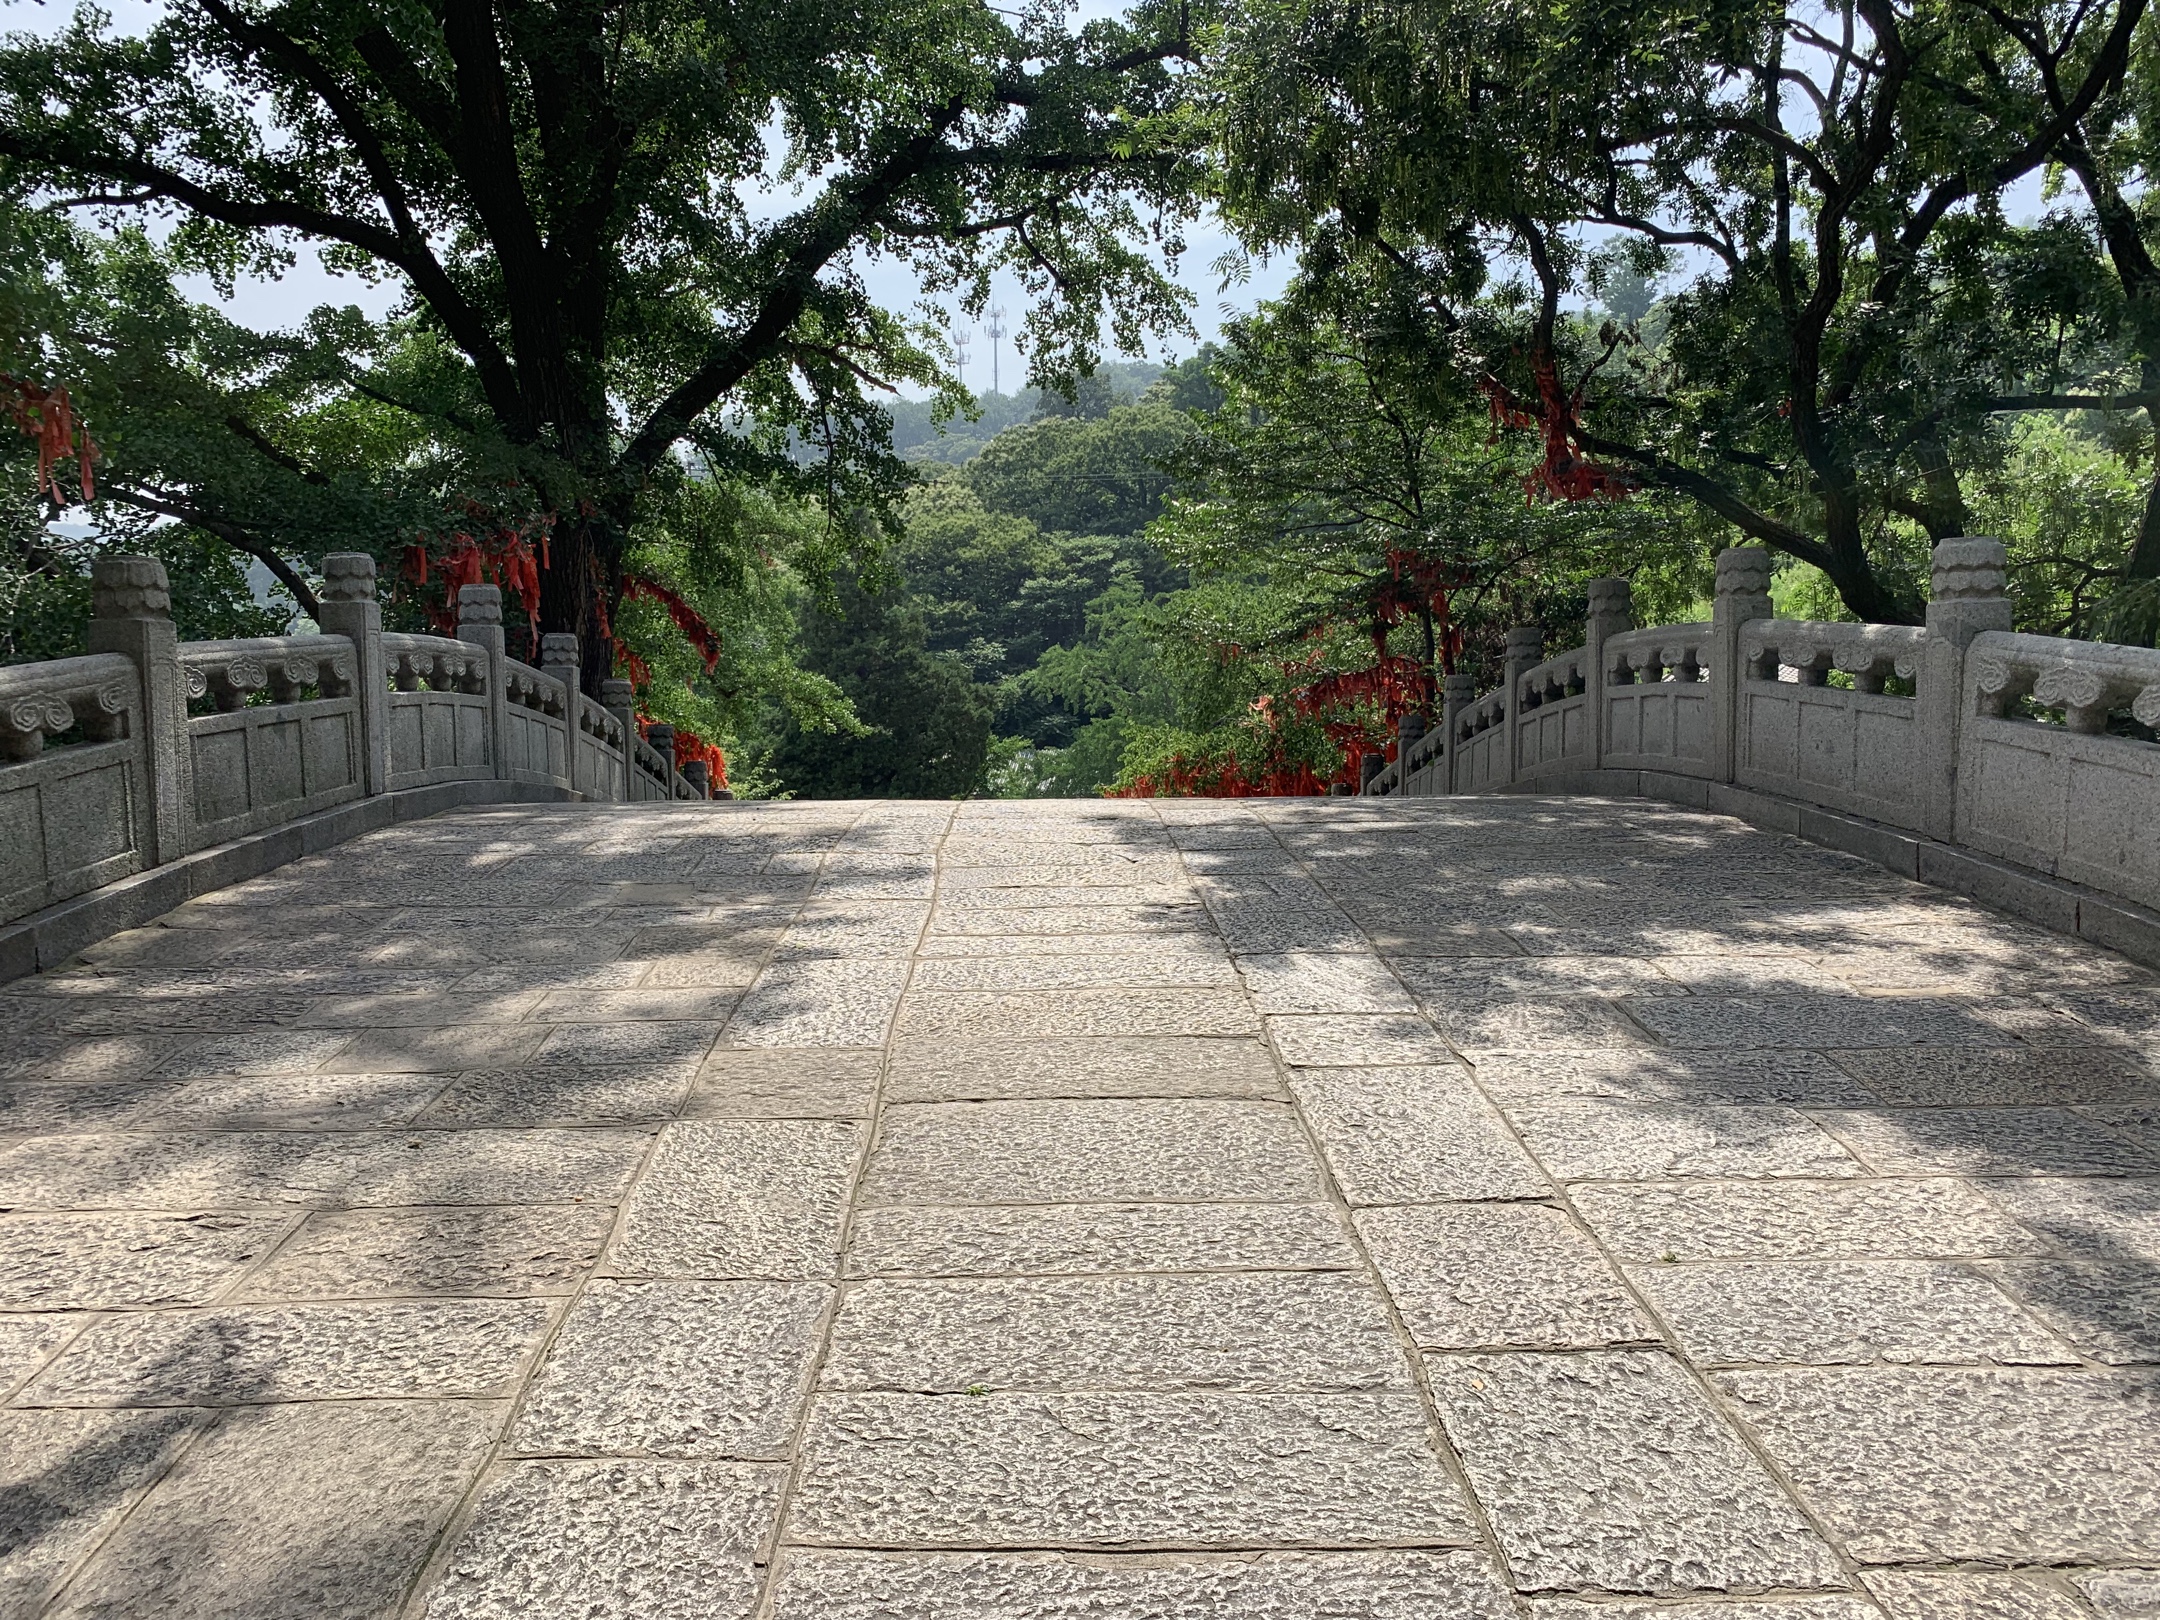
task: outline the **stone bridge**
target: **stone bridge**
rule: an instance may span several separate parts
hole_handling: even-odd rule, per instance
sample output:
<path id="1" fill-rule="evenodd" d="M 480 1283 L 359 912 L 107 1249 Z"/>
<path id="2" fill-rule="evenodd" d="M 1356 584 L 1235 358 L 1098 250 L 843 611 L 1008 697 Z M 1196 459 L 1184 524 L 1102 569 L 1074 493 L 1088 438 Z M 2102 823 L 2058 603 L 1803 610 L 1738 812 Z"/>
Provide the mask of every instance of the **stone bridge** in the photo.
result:
<path id="1" fill-rule="evenodd" d="M 1640 801 L 1471 796 L 1234 803 L 497 806 L 405 823 L 202 897 L 6 990 L 0 1197 L 0 1612 L 12 1616 L 696 1616 L 703 1620 L 1635 1619 L 1836 1620 L 2149 1616 L 2160 1599 L 2160 990 L 2129 960 L 1740 821 Z"/>
<path id="2" fill-rule="evenodd" d="M 1452 689 L 1441 726 L 1371 761 L 1362 798 L 1151 803 L 718 804 L 627 705 L 578 692 L 574 646 L 512 658 L 491 592 L 468 590 L 458 638 L 384 633 L 366 558 L 330 558 L 322 635 L 179 643 L 154 563 L 103 562 L 88 657 L 0 671 L 0 1617 L 508 1620 L 2128 1620 L 2160 1614 L 2160 982 L 2159 653 L 2009 635 L 1998 548 L 1948 542 L 1927 627 L 1812 625 L 1769 618 L 1760 560 L 1729 553 L 1710 625 L 1633 628 L 1617 581 L 1600 585 L 1581 650 L 1516 640 L 1498 693 Z"/>

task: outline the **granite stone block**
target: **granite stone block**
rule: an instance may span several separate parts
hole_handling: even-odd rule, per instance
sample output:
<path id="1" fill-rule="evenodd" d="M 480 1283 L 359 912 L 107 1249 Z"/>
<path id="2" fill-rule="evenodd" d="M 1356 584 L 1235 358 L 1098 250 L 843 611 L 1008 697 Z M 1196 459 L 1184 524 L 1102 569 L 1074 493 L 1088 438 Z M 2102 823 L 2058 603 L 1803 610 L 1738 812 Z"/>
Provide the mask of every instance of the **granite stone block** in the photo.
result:
<path id="1" fill-rule="evenodd" d="M 2096 1361 L 2117 1364 L 2160 1363 L 2160 1271 L 2147 1261 L 2034 1261 L 1998 1263 L 1991 1274 L 2065 1342 Z"/>
<path id="2" fill-rule="evenodd" d="M 1962 1003 L 1948 1000 L 1822 996 L 1802 998 L 1638 998 L 1630 1003 L 1630 1013 L 1660 1041 L 1678 1047 L 1739 1048 L 1762 1047 L 1802 1047 L 1828 1049 L 1940 1046 L 1996 1047 L 2002 1045 L 2001 1031 Z"/>
<path id="3" fill-rule="evenodd" d="M 1791 1049 L 1748 1051 L 1673 1051 L 1639 1047 L 1581 1052 L 1478 1052 L 1474 1066 L 1480 1085 L 1502 1105 L 1583 1098 L 1633 1102 L 1676 1102 L 1703 1105 L 1866 1105 L 1876 1094 L 1820 1053 Z"/>
<path id="4" fill-rule="evenodd" d="M 1485 1105 L 1459 1066 L 1304 1071 L 1291 1081 L 1294 1094 L 1346 1199 L 1354 1205 L 1419 1203 L 1461 1199 L 1538 1198 L 1550 1195 L 1550 1186 L 1493 1111 Z"/>
<path id="5" fill-rule="evenodd" d="M 747 1620 L 755 1606 L 785 1475 L 779 1467 L 740 1464 L 612 1460 L 523 1462 L 508 1465 L 492 1479 L 425 1604 L 426 1620 L 502 1620 L 531 1615 L 538 1599 L 553 1612 L 579 1615 L 584 1620 Z"/>
<path id="6" fill-rule="evenodd" d="M 2033 1178 L 1990 1182 L 1989 1191 L 1993 1200 L 2057 1251 L 2075 1258 L 2160 1264 L 2160 1179 Z"/>
<path id="7" fill-rule="evenodd" d="M 1149 1038 L 1184 1036 L 1250 1037 L 1258 1034 L 1258 1021 L 1242 992 L 1222 989 L 1097 989 L 1005 994 L 913 991 L 906 997 L 896 1029 L 897 1040 L 917 1043 L 1106 1036 Z"/>
<path id="8" fill-rule="evenodd" d="M 1975 1363 L 2046 1364 L 2073 1361 L 2065 1347 L 1973 1268 L 1942 1262 L 1883 1260 L 1637 1266 L 1632 1273 L 1636 1285 L 1675 1333 L 1682 1348 L 1697 1364 Z"/>
<path id="9" fill-rule="evenodd" d="M 0 1615 L 35 1616 L 182 1452 L 202 1425 L 204 1414 L 192 1411 L 0 1411 L 0 1499 L 7 1507 L 0 1524 Z"/>
<path id="10" fill-rule="evenodd" d="M 690 1118 L 809 1118 L 868 1119 L 875 1110 L 883 1055 L 876 1051 L 832 1048 L 715 1050 L 705 1062 L 683 1111 Z"/>
<path id="11" fill-rule="evenodd" d="M 571 1206 L 520 1208 L 432 1208 L 313 1213 L 242 1286 L 242 1296 L 260 1301 L 428 1295 L 517 1296 L 568 1293 L 596 1262 L 614 1217 L 606 1206 Z"/>
<path id="12" fill-rule="evenodd" d="M 1672 1178 L 1848 1177 L 1862 1175 L 1864 1167 L 1808 1117 L 1784 1106 L 1614 1102 L 1586 1099 L 1563 1102 L 1514 1104 L 1505 1112 L 1531 1153 L 1560 1181 L 1651 1181 Z"/>
<path id="13" fill-rule="evenodd" d="M 886 1099 L 893 1103 L 1064 1098 L 1169 1097 L 1283 1098 L 1284 1094 L 1270 1055 L 1258 1041 L 1188 1036 L 1144 1038 L 1120 1037 L 909 1041 L 896 1043 L 886 1084 Z"/>
<path id="14" fill-rule="evenodd" d="M 1277 1105 L 1210 1099 L 1139 1101 L 1060 1100 L 922 1105 L 887 1109 L 860 1195 L 865 1203 L 1094 1203 L 1139 1200 L 1231 1200 L 1309 1202 L 1322 1193 L 1317 1165 L 1290 1109 Z"/>
<path id="15" fill-rule="evenodd" d="M 227 1213 L 113 1214 L 18 1214 L 0 1217 L 0 1310 L 103 1309 L 201 1303 L 211 1298 L 277 1242 L 290 1223 L 284 1215 Z"/>
<path id="16" fill-rule="evenodd" d="M 820 1381 L 821 1389 L 964 1393 L 987 1390 L 1131 1389 L 1213 1389 L 1255 1391 L 1410 1389 L 1410 1369 L 1380 1296 L 1364 1278 L 1340 1272 L 1189 1276 L 1018 1278 L 861 1283 L 847 1289 Z"/>
<path id="17" fill-rule="evenodd" d="M 772 1282 L 650 1282 L 601 1279 L 576 1301 L 530 1386 L 509 1445 L 519 1454 L 664 1457 L 721 1460 L 778 1460 L 787 1454 L 831 1293 L 827 1285 Z"/>
<path id="18" fill-rule="evenodd" d="M 126 1620 L 149 1613 L 178 1620 L 372 1620 L 399 1607 L 454 1506 L 483 1462 L 501 1409 L 463 1401 L 329 1403 L 277 1406 L 230 1412 L 179 1463 L 45 1612 L 73 1620 Z"/>
<path id="19" fill-rule="evenodd" d="M 2044 1245 L 1972 1184 L 1944 1179 L 1903 1181 L 1870 1179 L 1836 1182 L 1722 1182 L 1577 1186 L 1570 1198 L 1600 1241 L 1617 1257 L 1632 1260 L 1922 1258 L 2013 1256 L 2042 1252 Z"/>
<path id="20" fill-rule="evenodd" d="M 21 1405 L 216 1406 L 328 1399 L 430 1397 L 490 1398 L 509 1394 L 553 1315 L 551 1302 L 536 1300 L 442 1300 L 228 1307 L 107 1317 L 93 1324 L 16 1397 Z"/>
<path id="21" fill-rule="evenodd" d="M 2057 1574 L 1872 1570 L 1861 1573 L 1865 1588 L 1879 1601 L 1890 1620 L 2088 1620 L 2088 1614 L 2067 1582 Z"/>
<path id="22" fill-rule="evenodd" d="M 1416 1206 L 1362 1210 L 1354 1221 L 1416 1344 L 1427 1349 L 1594 1347 L 1651 1341 L 1658 1336 L 1593 1243 L 1550 1206 L 1525 1203 Z"/>
<path id="23" fill-rule="evenodd" d="M 821 1394 L 812 1405 L 786 1538 L 796 1544 L 872 1547 L 1027 1548 L 1330 1547 L 1470 1544 L 1475 1538 L 1466 1505 L 1431 1447 L 1419 1401 L 1411 1394 L 1245 1394 L 1122 1392 L 945 1397 L 891 1394 Z"/>
<path id="24" fill-rule="evenodd" d="M 2065 1176 L 2153 1173 L 2160 1170 L 2160 1154 L 2067 1109 L 2046 1107 L 1932 1108 L 1829 1111 L 1816 1116 L 1878 1171 L 1890 1175 Z"/>
<path id="25" fill-rule="evenodd" d="M 621 1236 L 607 1257 L 610 1269 L 623 1274 L 716 1278 L 833 1276 L 837 1266 L 842 1226 L 864 1134 L 853 1122 L 832 1120 L 747 1119 L 680 1122 L 666 1127 L 650 1164 L 630 1195 Z"/>
<path id="26" fill-rule="evenodd" d="M 1266 1018 L 1267 1034 L 1285 1063 L 1305 1067 L 1351 1066 L 1358 1067 L 1421 1065 L 1451 1062 L 1454 1054 L 1423 1018 L 1412 1015 L 1347 1014 L 1274 1016 Z"/>
<path id="27" fill-rule="evenodd" d="M 1846 1583 L 1836 1559 L 1801 1512 L 1719 1417 L 1700 1389 L 1667 1354 L 1651 1351 L 1606 1351 L 1589 1354 L 1511 1353 L 1501 1355 L 1428 1357 L 1428 1370 L 1442 1417 L 1521 1591 L 1596 1589 L 1613 1592 L 1672 1593 L 1739 1588 L 1837 1588 Z"/>
<path id="28" fill-rule="evenodd" d="M 1471 1551 L 1279 1552 L 1220 1555 L 1161 1555 L 1112 1563 L 1058 1553 L 872 1553 L 805 1549 L 785 1554 L 776 1573 L 775 1620 L 1085 1620 L 1337 1620 L 1512 1620 L 1516 1612 L 1485 1554 Z"/>
<path id="29" fill-rule="evenodd" d="M 893 1207 L 865 1209 L 855 1217 L 847 1259 L 849 1276 L 939 1276 L 1058 1275 L 1106 1272 L 1311 1271 L 1355 1269 L 1360 1263 L 1348 1229 L 1333 1209 L 1319 1204 L 1078 1204 L 1031 1207 Z"/>
<path id="30" fill-rule="evenodd" d="M 1720 1373 L 1714 1377 L 1735 1410 L 1855 1557 L 1865 1562 L 2124 1563 L 2160 1556 L 2160 1391 L 2149 1374 L 2097 1375 L 2081 1371 L 1908 1368 L 1807 1368 Z"/>

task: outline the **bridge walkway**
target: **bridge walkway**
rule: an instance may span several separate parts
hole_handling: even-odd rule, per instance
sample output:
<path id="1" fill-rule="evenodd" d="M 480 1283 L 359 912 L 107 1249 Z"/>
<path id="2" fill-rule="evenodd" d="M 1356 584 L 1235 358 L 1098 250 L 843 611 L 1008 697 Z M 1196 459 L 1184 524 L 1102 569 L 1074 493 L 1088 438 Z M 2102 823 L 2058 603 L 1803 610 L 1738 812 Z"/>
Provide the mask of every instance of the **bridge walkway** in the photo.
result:
<path id="1" fill-rule="evenodd" d="M 2150 1616 L 2160 1588 L 2160 987 L 2129 963 L 1804 844 L 1640 800 L 1452 800 L 527 807 L 464 811 L 378 833 L 197 901 L 0 997 L 0 1615 L 91 1617 L 547 1616 L 791 1620 L 1642 1620 L 1902 1620 Z"/>

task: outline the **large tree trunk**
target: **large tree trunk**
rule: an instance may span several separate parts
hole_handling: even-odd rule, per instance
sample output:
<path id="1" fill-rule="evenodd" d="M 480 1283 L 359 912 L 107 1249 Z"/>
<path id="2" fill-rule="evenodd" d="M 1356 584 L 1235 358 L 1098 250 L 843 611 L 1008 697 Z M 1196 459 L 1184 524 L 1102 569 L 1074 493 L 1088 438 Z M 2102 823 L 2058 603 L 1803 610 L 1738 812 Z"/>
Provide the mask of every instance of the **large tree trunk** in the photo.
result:
<path id="1" fill-rule="evenodd" d="M 550 567 L 542 574 L 540 620 L 544 632 L 567 632 L 579 636 L 583 688 L 588 694 L 597 696 L 599 681 L 614 675 L 615 655 L 610 631 L 619 596 L 620 557 L 613 526 L 596 516 L 578 518 L 558 524 L 550 538 Z"/>

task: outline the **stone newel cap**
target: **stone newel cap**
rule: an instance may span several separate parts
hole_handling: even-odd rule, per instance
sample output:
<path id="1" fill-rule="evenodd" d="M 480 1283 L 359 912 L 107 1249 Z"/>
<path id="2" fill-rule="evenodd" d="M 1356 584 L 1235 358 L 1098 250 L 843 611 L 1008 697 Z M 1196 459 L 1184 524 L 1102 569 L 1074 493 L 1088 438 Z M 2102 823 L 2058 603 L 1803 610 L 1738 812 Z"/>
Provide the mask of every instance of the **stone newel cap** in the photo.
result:
<path id="1" fill-rule="evenodd" d="M 1732 546 L 1718 553 L 1715 564 L 1716 591 L 1720 594 L 1756 594 L 1768 591 L 1771 579 L 1771 555 L 1765 548 L 1754 546 Z"/>
<path id="2" fill-rule="evenodd" d="M 92 564 L 93 616 L 102 619 L 169 619 L 171 609 L 168 574 L 162 563 L 153 558 L 133 555 L 98 556 Z"/>
<path id="3" fill-rule="evenodd" d="M 486 584 L 467 584 L 460 588 L 458 596 L 458 615 L 460 624 L 485 625 L 502 623 L 502 600 L 500 587 Z"/>
<path id="4" fill-rule="evenodd" d="M 1956 599 L 1999 598 L 2006 594 L 2007 547 L 1998 540 L 1979 537 L 1960 537 L 1939 541 L 1934 548 L 1930 599 L 1937 602 Z"/>
<path id="5" fill-rule="evenodd" d="M 599 683 L 599 699 L 603 705 L 611 709 L 629 708 L 634 698 L 634 685 L 629 680 L 610 676 Z"/>
<path id="6" fill-rule="evenodd" d="M 541 662 L 543 666 L 574 666 L 580 663 L 580 640 L 575 634 L 564 632 L 548 632 L 540 637 Z"/>
<path id="7" fill-rule="evenodd" d="M 323 583 L 319 598 L 326 602 L 359 601 L 374 600 L 377 587 L 377 564 L 373 557 L 365 553 L 340 552 L 327 554 L 322 559 Z"/>

